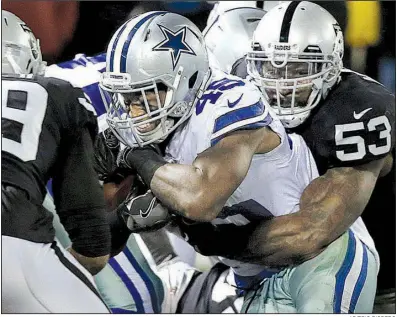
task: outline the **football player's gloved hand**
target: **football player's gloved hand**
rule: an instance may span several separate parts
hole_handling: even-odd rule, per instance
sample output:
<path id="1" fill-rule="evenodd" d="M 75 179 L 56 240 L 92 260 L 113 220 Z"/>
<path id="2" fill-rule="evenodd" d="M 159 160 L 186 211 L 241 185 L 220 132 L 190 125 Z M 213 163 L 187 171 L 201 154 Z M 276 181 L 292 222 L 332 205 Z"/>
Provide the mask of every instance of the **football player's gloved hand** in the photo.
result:
<path id="1" fill-rule="evenodd" d="M 123 203 L 117 208 L 117 212 L 124 220 L 129 230 L 134 233 L 153 231 L 158 230 L 170 222 L 172 217 L 167 208 L 162 205 L 152 193 L 149 189 L 148 191 L 137 196 L 135 191 L 131 193 L 124 203 Z"/>
<path id="2" fill-rule="evenodd" d="M 106 144 L 111 151 L 116 155 L 117 155 L 120 150 L 120 142 L 111 130 L 109 127 L 108 129 L 104 130 L 102 134 L 104 135 L 105 140 Z"/>
<path id="3" fill-rule="evenodd" d="M 99 176 L 100 179 L 104 181 L 105 179 L 115 171 L 117 167 L 116 162 L 117 155 L 119 151 L 120 146 L 117 139 L 110 130 L 111 129 L 107 129 L 98 135 L 95 141 L 94 146 L 95 162 L 94 167 Z"/>
<path id="4" fill-rule="evenodd" d="M 241 226 L 236 225 L 232 223 L 228 224 L 221 224 L 215 225 L 208 222 L 194 222 L 188 219 L 181 217 L 175 217 L 172 222 L 177 223 L 187 242 L 193 246 L 198 253 L 207 256 L 222 256 L 232 259 L 238 257 L 245 249 L 248 243 L 249 238 L 256 226 L 256 223 L 251 223 Z"/>
<path id="5" fill-rule="evenodd" d="M 172 220 L 173 225 L 175 225 L 179 228 L 183 238 L 198 252 L 203 255 L 215 255 L 216 250 L 208 250 L 208 244 L 212 244 L 212 241 L 217 238 L 217 231 L 216 226 L 208 222 L 197 222 L 184 217 L 179 215 L 175 215 Z"/>
<path id="6" fill-rule="evenodd" d="M 135 170 L 134 169 L 128 161 L 128 154 L 136 149 L 129 147 L 124 147 L 118 154 L 116 163 L 118 167 L 123 168 L 127 168 L 133 170 Z"/>
<path id="7" fill-rule="evenodd" d="M 108 127 L 104 132 L 99 134 L 95 141 L 94 146 L 94 167 L 98 175 L 99 179 L 105 183 L 109 182 L 113 182 L 117 183 L 131 173 L 125 169 L 119 168 L 117 165 L 117 156 L 120 151 L 120 143 L 116 137 Z"/>

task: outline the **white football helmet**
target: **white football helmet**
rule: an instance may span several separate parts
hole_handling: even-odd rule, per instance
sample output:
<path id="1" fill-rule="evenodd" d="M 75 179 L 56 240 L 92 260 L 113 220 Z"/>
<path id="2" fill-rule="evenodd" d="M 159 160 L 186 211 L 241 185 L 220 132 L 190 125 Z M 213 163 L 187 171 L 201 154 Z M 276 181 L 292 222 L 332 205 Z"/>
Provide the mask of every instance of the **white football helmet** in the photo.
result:
<path id="1" fill-rule="evenodd" d="M 253 33 L 262 17 L 267 13 L 263 9 L 244 7 L 228 9 L 220 14 L 216 20 L 205 28 L 203 32 L 204 37 L 208 50 L 214 55 L 217 62 L 217 67 L 229 74 L 233 65 L 236 61 L 244 56 L 250 50 Z"/>
<path id="2" fill-rule="evenodd" d="M 332 87 L 337 83 L 342 66 L 342 60 L 344 51 L 343 34 L 339 25 L 330 13 L 318 5 L 305 1 L 293 1 L 280 4 L 272 9 L 263 17 L 253 35 L 252 49 L 247 56 L 247 71 L 262 91 L 267 100 L 286 127 L 291 128 L 298 126 L 310 115 L 310 111 L 318 104 L 321 98 L 325 98 Z"/>
<path id="3" fill-rule="evenodd" d="M 207 27 L 213 23 L 218 17 L 226 11 L 236 8 L 258 8 L 267 11 L 279 4 L 286 1 L 206 1 L 210 3 L 215 3 L 208 17 L 207 22 Z"/>
<path id="4" fill-rule="evenodd" d="M 34 34 L 31 30 L 22 20 L 12 13 L 4 10 L 2 10 L 2 73 L 17 74 L 43 74 L 45 69 L 46 63 L 42 61 L 42 54 L 40 49 L 39 40 L 35 38 Z"/>
<path id="5" fill-rule="evenodd" d="M 107 108 L 107 120 L 110 127 L 121 142 L 131 147 L 141 146 L 155 142 L 161 142 L 173 131 L 186 120 L 190 117 L 197 101 L 205 90 L 208 81 L 211 75 L 206 48 L 202 34 L 196 26 L 186 18 L 180 15 L 167 12 L 156 11 L 145 13 L 126 22 L 114 34 L 108 46 L 106 62 L 106 72 L 102 74 L 100 82 L 101 92 Z M 141 104 L 141 109 L 133 110 L 137 103 Z"/>

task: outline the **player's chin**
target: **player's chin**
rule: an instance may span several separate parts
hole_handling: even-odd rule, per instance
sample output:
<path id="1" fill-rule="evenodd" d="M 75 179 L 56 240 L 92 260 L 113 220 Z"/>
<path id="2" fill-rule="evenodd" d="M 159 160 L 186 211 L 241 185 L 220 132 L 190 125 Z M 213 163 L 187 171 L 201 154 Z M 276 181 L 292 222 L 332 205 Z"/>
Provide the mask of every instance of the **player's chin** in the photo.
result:
<path id="1" fill-rule="evenodd" d="M 111 182 L 109 183 L 105 183 L 103 187 L 106 206 L 108 211 L 112 211 L 120 205 L 127 197 L 130 191 L 135 180 L 136 175 L 129 175 L 123 180 L 118 184 Z"/>

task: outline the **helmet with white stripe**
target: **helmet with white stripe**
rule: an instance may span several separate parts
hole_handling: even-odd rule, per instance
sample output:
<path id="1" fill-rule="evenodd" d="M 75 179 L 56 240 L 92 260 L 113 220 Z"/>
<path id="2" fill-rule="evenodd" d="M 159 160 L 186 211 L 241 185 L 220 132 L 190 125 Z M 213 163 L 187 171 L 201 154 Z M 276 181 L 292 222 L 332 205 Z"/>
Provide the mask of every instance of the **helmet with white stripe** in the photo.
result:
<path id="1" fill-rule="evenodd" d="M 186 18 L 180 15 L 167 12 L 156 11 L 146 13 L 131 19 L 121 26 L 113 36 L 108 46 L 106 62 L 106 71 L 102 76 L 100 84 L 102 96 L 107 106 L 107 120 L 112 130 L 122 143 L 132 147 L 139 146 L 162 141 L 191 115 L 195 103 L 203 92 L 210 75 L 208 58 L 203 37 L 198 28 Z"/>
<path id="2" fill-rule="evenodd" d="M 285 126 L 291 128 L 296 127 L 307 119 L 311 111 L 337 82 L 342 66 L 342 59 L 344 51 L 343 40 L 343 34 L 339 25 L 333 16 L 319 5 L 306 1 L 293 1 L 280 4 L 272 9 L 263 17 L 253 35 L 252 49 L 247 56 L 248 72 L 262 91 L 265 97 Z"/>
<path id="3" fill-rule="evenodd" d="M 32 31 L 22 20 L 12 13 L 4 10 L 2 10 L 2 73 L 19 74 L 43 74 L 46 63 L 42 61 L 42 55 L 38 39 L 36 39 Z"/>
<path id="4" fill-rule="evenodd" d="M 230 73 L 233 65 L 237 60 L 245 56 L 250 49 L 253 33 L 259 22 L 266 12 L 262 9 L 246 7 L 239 7 L 230 9 L 223 12 L 209 25 L 203 31 L 204 38 L 208 49 L 214 56 L 217 62 L 216 66 L 225 72 Z"/>

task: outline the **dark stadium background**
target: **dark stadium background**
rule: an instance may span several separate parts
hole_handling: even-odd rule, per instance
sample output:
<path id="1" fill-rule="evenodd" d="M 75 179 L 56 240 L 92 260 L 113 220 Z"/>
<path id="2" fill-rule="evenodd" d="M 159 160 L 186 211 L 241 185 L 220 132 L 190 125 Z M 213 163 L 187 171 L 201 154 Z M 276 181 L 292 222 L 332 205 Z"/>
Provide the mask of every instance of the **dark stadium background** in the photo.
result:
<path id="1" fill-rule="evenodd" d="M 79 2 L 71 1 L 23 1 L 5 0 L 1 2 L 4 9 L 9 10 L 15 13 L 31 27 L 33 31 L 41 41 L 44 55 L 48 63 L 64 61 L 73 58 L 76 53 L 84 53 L 91 56 L 104 50 L 114 31 L 132 14 L 140 13 L 153 10 L 165 10 L 182 14 L 191 19 L 202 30 L 205 26 L 208 15 L 213 6 L 213 1 L 204 1 L 200 2 L 194 1 L 185 2 L 161 1 L 83 1 Z M 345 65 L 379 80 L 395 93 L 395 64 L 396 30 L 395 20 L 396 16 L 396 1 L 379 1 L 380 7 L 380 13 L 373 12 L 374 16 L 379 14 L 380 25 L 378 32 L 378 40 L 359 49 L 358 54 L 364 50 L 367 56 L 362 59 L 354 57 L 353 61 L 359 60 L 358 65 L 350 65 L 350 47 L 346 44 Z M 345 1 L 314 1 L 332 13 L 339 22 L 345 31 L 349 21 L 349 11 Z M 367 32 L 367 27 L 357 31 L 363 33 Z"/>

